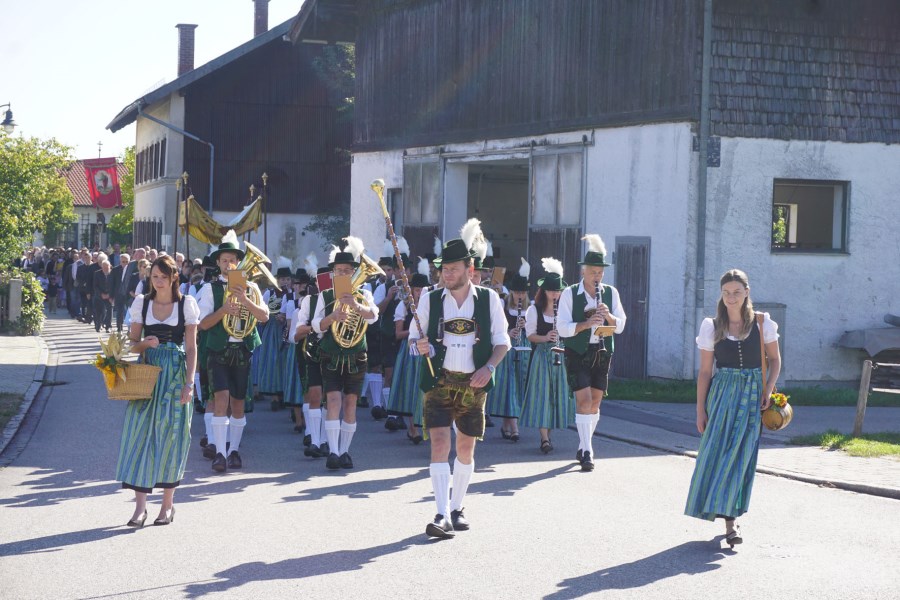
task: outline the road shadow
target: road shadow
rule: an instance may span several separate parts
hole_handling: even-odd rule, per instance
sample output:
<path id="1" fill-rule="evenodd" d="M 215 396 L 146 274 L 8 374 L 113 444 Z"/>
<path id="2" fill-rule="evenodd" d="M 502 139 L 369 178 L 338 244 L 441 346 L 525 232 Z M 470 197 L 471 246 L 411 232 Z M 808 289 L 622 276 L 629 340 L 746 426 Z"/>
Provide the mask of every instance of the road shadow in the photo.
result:
<path id="1" fill-rule="evenodd" d="M 415 535 L 399 541 L 357 550 L 343 550 L 288 559 L 273 563 L 253 562 L 237 565 L 213 575 L 223 581 L 206 582 L 187 585 L 183 590 L 188 598 L 198 598 L 210 593 L 227 592 L 251 582 L 280 580 L 298 580 L 307 578 L 359 570 L 376 559 L 391 554 L 404 551 L 411 547 L 436 543 L 422 535 Z"/>
<path id="2" fill-rule="evenodd" d="M 0 506 L 6 506 L 18 508 L 27 508 L 57 505 L 64 501 L 105 495 L 115 493 L 121 486 L 118 482 L 89 478 L 80 478 L 76 481 L 75 475 L 71 469 L 58 470 L 46 468 L 33 471 L 28 475 L 35 478 L 23 482 L 17 485 L 28 487 L 35 491 L 14 496 L 0 498 Z"/>
<path id="3" fill-rule="evenodd" d="M 393 478 L 386 478 L 352 482 L 335 486 L 314 488 L 299 491 L 297 495 L 282 498 L 282 502 L 291 502 L 321 500 L 330 496 L 336 496 L 354 499 L 368 499 L 374 493 L 396 490 L 403 485 L 424 479 L 428 477 L 428 469 L 421 469 L 416 472 Z"/>
<path id="4" fill-rule="evenodd" d="M 25 540 L 0 544 L 0 557 L 40 553 L 45 552 L 55 552 L 70 546 L 99 541 L 122 535 L 129 535 L 137 533 L 138 529 L 128 527 L 122 526 L 106 527 L 57 534 Z"/>
<path id="5" fill-rule="evenodd" d="M 564 580 L 558 585 L 560 589 L 551 594 L 544 596 L 544 600 L 570 600 L 608 589 L 628 589 L 639 588 L 664 579 L 682 574 L 694 575 L 716 570 L 722 566 L 716 563 L 729 553 L 719 547 L 723 536 L 717 536 L 709 541 L 696 541 L 688 542 L 632 562 L 600 569 L 592 573 Z"/>
<path id="6" fill-rule="evenodd" d="M 574 463 L 565 465 L 543 472 L 528 476 L 493 479 L 480 481 L 476 480 L 469 487 L 467 494 L 489 494 L 495 496 L 512 496 L 528 486 L 537 482 L 550 479 L 568 472 L 576 473 L 578 468 Z"/>

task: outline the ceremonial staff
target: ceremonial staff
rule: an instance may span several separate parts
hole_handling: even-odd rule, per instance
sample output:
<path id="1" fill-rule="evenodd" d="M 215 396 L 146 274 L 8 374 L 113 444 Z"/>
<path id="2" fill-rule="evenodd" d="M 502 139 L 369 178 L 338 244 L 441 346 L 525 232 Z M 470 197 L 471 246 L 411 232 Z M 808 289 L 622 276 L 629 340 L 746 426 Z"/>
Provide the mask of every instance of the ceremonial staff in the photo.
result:
<path id="1" fill-rule="evenodd" d="M 416 310 L 415 302 L 412 295 L 407 274 L 399 247 L 397 239 L 392 223 L 383 195 L 385 184 L 382 179 L 376 179 L 370 185 L 371 189 L 375 192 L 379 199 L 399 270 L 401 274 L 401 280 L 404 294 L 408 297 L 408 308 L 413 316 L 420 337 L 425 337 L 424 331 L 419 320 Z M 434 376 L 434 372 L 430 357 L 426 354 L 425 359 L 432 377 Z"/>

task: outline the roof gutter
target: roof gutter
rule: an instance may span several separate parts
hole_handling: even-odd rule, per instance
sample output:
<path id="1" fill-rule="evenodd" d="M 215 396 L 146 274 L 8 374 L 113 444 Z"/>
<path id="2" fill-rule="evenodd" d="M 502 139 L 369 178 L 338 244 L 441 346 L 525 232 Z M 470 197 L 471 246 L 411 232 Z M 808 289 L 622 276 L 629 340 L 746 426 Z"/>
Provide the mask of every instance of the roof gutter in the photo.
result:
<path id="1" fill-rule="evenodd" d="M 208 211 L 210 216 L 212 216 L 213 208 L 213 192 L 214 170 L 214 162 L 215 150 L 213 144 L 199 137 L 151 115 L 142 111 L 143 102 L 139 101 L 137 104 L 138 115 L 189 138 L 204 144 L 210 148 L 209 190 L 209 194 Z"/>
<path id="2" fill-rule="evenodd" d="M 705 270 L 707 215 L 708 159 L 708 147 L 710 132 L 710 116 L 709 112 L 711 80 L 711 51 L 713 8 L 713 0 L 704 0 L 703 21 L 703 32 L 699 137 L 699 159 L 697 199 L 697 228 L 695 290 L 694 305 L 695 321 L 693 331 L 698 331 L 698 322 L 704 308 L 705 298 Z"/>

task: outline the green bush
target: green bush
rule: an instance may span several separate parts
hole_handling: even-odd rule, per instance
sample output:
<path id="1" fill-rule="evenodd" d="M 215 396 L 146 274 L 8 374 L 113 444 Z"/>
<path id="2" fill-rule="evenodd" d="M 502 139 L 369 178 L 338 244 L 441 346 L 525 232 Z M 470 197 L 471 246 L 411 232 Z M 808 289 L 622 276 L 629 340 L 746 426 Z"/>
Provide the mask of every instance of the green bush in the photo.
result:
<path id="1" fill-rule="evenodd" d="M 41 331 L 44 319 L 43 307 L 44 299 L 44 293 L 37 279 L 33 273 L 14 268 L 0 271 L 0 295 L 8 297 L 11 279 L 23 279 L 22 294 L 22 309 L 20 318 L 13 322 L 7 322 L 0 328 L 0 332 L 7 333 L 13 333 L 17 335 L 32 335 Z"/>

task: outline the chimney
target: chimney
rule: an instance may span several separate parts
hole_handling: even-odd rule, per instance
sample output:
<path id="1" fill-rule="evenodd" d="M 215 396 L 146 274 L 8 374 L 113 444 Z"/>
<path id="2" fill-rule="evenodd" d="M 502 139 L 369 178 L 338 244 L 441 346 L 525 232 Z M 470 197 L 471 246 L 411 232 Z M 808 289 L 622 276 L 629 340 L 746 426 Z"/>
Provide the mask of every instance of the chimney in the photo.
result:
<path id="1" fill-rule="evenodd" d="M 177 75 L 180 76 L 194 69 L 194 45 L 195 35 L 194 31 L 198 25 L 194 24 L 179 24 L 175 26 L 179 31 L 178 56 L 178 66 Z"/>
<path id="2" fill-rule="evenodd" d="M 267 32 L 268 30 L 268 4 L 269 0 L 253 0 L 254 4 L 254 37 L 258 36 Z"/>

